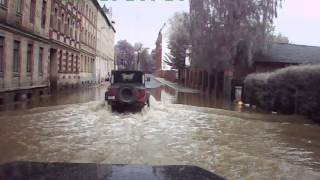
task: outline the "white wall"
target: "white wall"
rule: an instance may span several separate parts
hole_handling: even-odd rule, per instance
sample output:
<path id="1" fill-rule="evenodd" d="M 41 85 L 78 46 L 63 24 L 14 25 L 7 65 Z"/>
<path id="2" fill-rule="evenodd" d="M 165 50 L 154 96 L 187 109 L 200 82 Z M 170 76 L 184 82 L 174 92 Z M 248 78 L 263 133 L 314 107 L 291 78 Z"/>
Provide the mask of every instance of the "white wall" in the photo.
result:
<path id="1" fill-rule="evenodd" d="M 169 66 L 166 62 L 165 64 L 166 54 L 170 54 L 170 50 L 168 48 L 169 36 L 168 27 L 167 25 L 163 28 L 162 32 L 162 36 L 163 34 L 162 39 L 163 37 L 162 42 L 162 70 L 171 70 L 171 66 Z"/>

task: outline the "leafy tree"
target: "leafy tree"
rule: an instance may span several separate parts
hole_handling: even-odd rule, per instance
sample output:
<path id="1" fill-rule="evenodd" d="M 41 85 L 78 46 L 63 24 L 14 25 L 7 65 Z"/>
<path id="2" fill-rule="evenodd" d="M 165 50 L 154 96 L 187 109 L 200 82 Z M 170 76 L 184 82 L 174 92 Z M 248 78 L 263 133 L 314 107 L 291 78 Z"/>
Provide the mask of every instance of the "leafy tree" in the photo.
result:
<path id="1" fill-rule="evenodd" d="M 169 20 L 169 28 L 168 32 L 169 34 L 168 49 L 170 50 L 170 54 L 166 54 L 165 62 L 173 68 L 178 70 L 179 78 L 180 79 L 181 70 L 185 68 L 186 49 L 190 44 L 190 21 L 189 14 L 184 12 L 180 13 L 175 13 L 173 17 Z"/>
<path id="2" fill-rule="evenodd" d="M 145 72 L 152 72 L 152 69 L 154 62 L 150 53 L 149 52 L 149 51 L 146 47 L 140 54 L 140 69 Z"/>
<path id="3" fill-rule="evenodd" d="M 289 38 L 285 36 L 280 33 L 276 35 L 273 35 L 272 37 L 272 41 L 275 43 L 284 43 L 288 44 L 289 42 Z"/>
<path id="4" fill-rule="evenodd" d="M 277 16 L 277 9 L 281 4 L 282 0 L 198 0 L 190 0 L 191 39 L 192 49 L 192 65 L 198 67 L 205 69 L 209 72 L 223 70 L 229 67 L 233 64 L 233 60 L 239 55 L 239 49 L 247 55 L 240 57 L 245 61 L 249 67 L 252 63 L 253 56 L 258 52 L 264 50 L 267 46 L 267 36 L 272 30 L 273 18 Z"/>

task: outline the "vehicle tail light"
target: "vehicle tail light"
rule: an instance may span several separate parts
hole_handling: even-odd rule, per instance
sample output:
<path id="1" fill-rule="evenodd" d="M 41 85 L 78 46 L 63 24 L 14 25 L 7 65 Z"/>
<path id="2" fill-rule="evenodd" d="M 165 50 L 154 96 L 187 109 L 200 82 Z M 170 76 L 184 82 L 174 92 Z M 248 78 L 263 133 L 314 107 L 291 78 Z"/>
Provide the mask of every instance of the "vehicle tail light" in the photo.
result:
<path id="1" fill-rule="evenodd" d="M 117 93 L 116 89 L 112 88 L 109 88 L 108 91 L 108 96 L 116 96 L 117 94 Z"/>
<path id="2" fill-rule="evenodd" d="M 138 91 L 138 100 L 142 102 L 144 102 L 145 97 L 146 95 L 146 91 L 142 89 L 141 89 L 139 90 Z"/>

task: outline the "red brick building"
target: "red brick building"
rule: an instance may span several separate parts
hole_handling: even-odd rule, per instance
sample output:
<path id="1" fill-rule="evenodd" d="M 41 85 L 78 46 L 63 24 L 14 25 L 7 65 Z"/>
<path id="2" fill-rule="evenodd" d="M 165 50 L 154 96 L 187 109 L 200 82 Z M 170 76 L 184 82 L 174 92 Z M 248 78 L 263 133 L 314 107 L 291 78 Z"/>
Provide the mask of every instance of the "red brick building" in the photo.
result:
<path id="1" fill-rule="evenodd" d="M 234 99 L 235 86 L 243 86 L 243 82 L 245 78 L 248 74 L 253 73 L 269 72 L 289 66 L 293 65 L 308 64 L 320 64 L 320 47 L 300 45 L 290 44 L 273 44 L 268 51 L 254 57 L 252 65 L 250 66 L 243 62 L 239 61 L 236 58 L 232 67 L 223 71 L 221 71 L 209 74 L 209 73 L 200 69 L 193 69 L 185 71 L 185 85 L 191 88 L 200 89 L 208 94 L 212 94 L 218 97 L 223 97 L 229 99 Z"/>
<path id="2" fill-rule="evenodd" d="M 162 33 L 160 30 L 156 41 L 155 56 L 155 71 L 154 71 L 157 76 L 161 76 L 162 74 Z"/>

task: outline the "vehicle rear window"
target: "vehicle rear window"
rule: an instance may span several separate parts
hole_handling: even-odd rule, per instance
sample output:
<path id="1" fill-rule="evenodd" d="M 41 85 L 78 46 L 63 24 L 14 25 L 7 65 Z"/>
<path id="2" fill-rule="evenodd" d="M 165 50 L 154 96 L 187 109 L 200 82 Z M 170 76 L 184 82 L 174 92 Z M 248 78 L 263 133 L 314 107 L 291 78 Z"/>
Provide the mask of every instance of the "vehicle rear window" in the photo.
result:
<path id="1" fill-rule="evenodd" d="M 114 75 L 113 83 L 143 83 L 143 75 L 142 73 L 134 72 L 114 72 L 113 77 Z"/>

